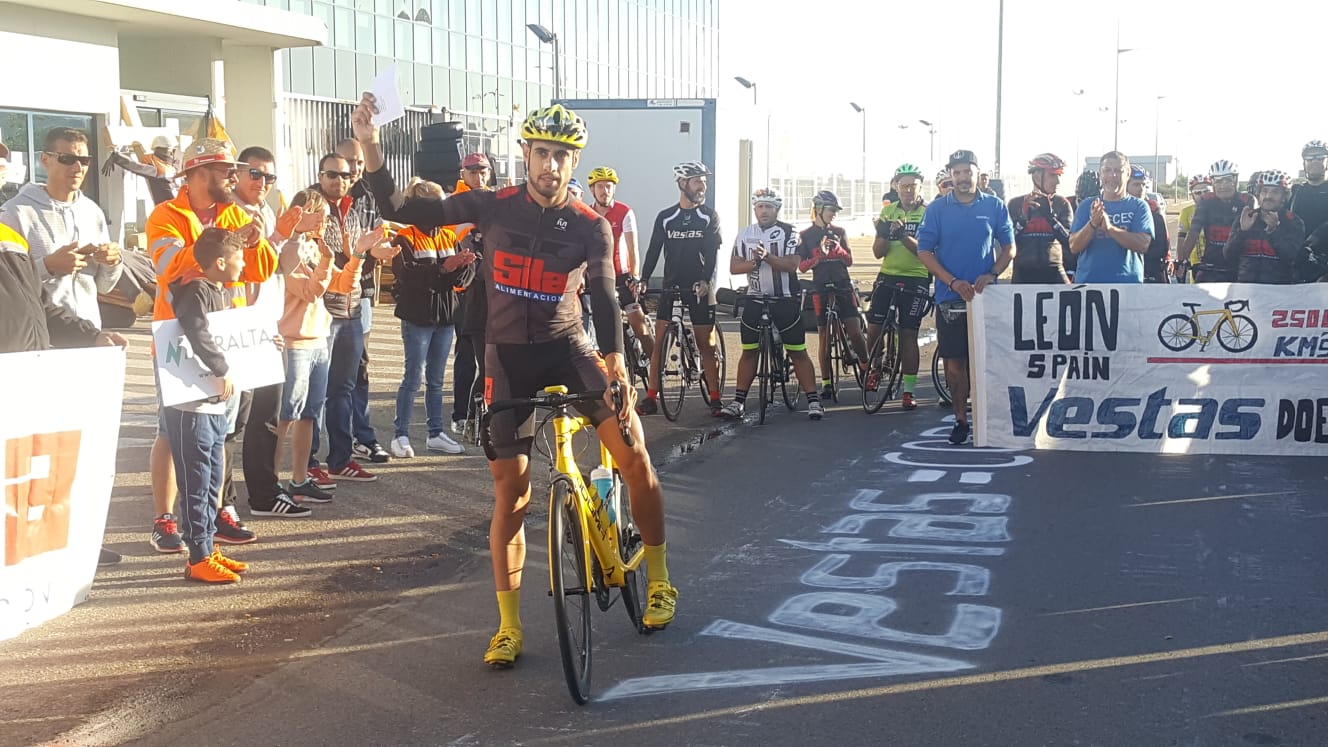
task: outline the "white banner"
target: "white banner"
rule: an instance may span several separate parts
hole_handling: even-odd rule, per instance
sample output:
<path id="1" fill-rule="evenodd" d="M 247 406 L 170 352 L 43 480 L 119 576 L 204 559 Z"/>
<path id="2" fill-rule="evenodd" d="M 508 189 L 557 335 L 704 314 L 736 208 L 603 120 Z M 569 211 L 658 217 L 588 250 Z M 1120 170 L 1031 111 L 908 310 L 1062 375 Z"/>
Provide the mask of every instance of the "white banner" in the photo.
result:
<path id="1" fill-rule="evenodd" d="M 114 479 L 126 356 L 118 347 L 0 354 L 0 379 L 15 385 L 0 389 L 0 482 L 3 486 L 3 521 L 0 525 L 0 545 L 5 553 L 0 565 L 0 641 L 67 612 L 85 599 L 92 584 L 105 526 Z"/>
<path id="2" fill-rule="evenodd" d="M 276 334 L 277 320 L 270 308 L 255 306 L 208 313 L 209 332 L 225 357 L 230 369 L 228 374 L 237 392 L 284 381 L 284 357 L 272 339 Z M 220 394 L 220 383 L 197 359 L 177 320 L 153 322 L 155 358 L 163 404 L 167 406 L 201 400 Z"/>
<path id="3" fill-rule="evenodd" d="M 972 317 L 975 445 L 997 447 L 1183 453 L 1307 456 L 1328 456 L 1328 284 L 1288 285 L 1219 284 L 1151 285 L 991 286 L 974 301 Z"/>

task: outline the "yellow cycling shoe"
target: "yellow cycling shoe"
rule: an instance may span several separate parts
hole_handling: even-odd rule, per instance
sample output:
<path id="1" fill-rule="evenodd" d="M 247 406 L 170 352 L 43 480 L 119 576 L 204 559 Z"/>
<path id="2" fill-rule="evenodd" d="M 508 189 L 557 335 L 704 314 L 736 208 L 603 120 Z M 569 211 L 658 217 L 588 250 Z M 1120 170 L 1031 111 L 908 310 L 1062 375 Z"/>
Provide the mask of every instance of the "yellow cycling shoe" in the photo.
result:
<path id="1" fill-rule="evenodd" d="M 511 668 L 523 649 L 523 637 L 522 630 L 518 628 L 501 628 L 492 638 L 489 647 L 484 656 L 485 663 L 496 669 L 502 669 Z"/>
<path id="2" fill-rule="evenodd" d="M 648 587 L 648 603 L 642 618 L 642 624 L 648 629 L 663 629 L 674 620 L 678 590 L 666 582 L 651 582 Z"/>

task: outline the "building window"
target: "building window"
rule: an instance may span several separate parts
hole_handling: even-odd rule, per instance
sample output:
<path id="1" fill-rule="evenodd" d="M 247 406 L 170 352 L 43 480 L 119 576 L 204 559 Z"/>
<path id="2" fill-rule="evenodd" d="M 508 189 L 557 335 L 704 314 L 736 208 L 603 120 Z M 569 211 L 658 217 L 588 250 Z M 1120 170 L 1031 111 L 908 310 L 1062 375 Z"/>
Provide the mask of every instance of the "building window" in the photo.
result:
<path id="1" fill-rule="evenodd" d="M 11 163 L 21 158 L 26 168 L 25 183 L 45 183 L 47 175 L 38 158 L 47 131 L 56 127 L 69 127 L 81 130 L 88 135 L 88 148 L 93 160 L 82 188 L 82 193 L 97 203 L 99 195 L 97 173 L 100 164 L 99 151 L 100 140 L 91 115 L 40 112 L 15 110 L 0 110 L 0 133 L 11 154 Z M 0 185 L 0 201 L 10 198 L 17 190 L 17 185 Z M 182 131 L 187 124 L 182 121 L 181 125 Z M 172 112 L 168 116 L 179 114 Z M 145 148 L 150 144 L 144 143 Z"/>

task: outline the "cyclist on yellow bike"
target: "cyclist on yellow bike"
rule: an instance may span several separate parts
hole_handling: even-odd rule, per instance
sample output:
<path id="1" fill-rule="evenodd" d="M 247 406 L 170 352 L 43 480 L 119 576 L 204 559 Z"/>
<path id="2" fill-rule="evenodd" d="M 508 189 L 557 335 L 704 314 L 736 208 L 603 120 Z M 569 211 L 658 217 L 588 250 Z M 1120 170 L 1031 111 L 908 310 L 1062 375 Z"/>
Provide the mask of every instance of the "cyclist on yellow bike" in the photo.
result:
<path id="1" fill-rule="evenodd" d="M 421 215 L 398 214 L 405 222 L 430 221 L 444 225 L 472 222 L 484 236 L 487 249 L 479 269 L 487 288 L 485 396 L 490 401 L 535 397 L 545 386 L 564 385 L 573 393 L 606 389 L 611 381 L 619 382 L 627 401 L 615 418 L 611 396 L 577 408 L 595 425 L 600 441 L 609 449 L 628 488 L 632 513 L 644 542 L 649 579 L 643 623 L 648 628 L 665 628 L 674 618 L 677 591 L 670 583 L 665 557 L 664 514 L 660 486 L 645 447 L 645 438 L 633 407 L 636 396 L 624 359 L 620 311 L 615 292 L 614 247 L 610 224 L 581 201 L 569 199 L 568 184 L 588 138 L 584 121 L 569 109 L 556 105 L 530 113 L 520 132 L 529 181 L 494 192 L 470 191 L 454 196 Z M 483 658 L 497 668 L 510 668 L 524 647 L 518 599 L 526 553 L 524 518 L 531 493 L 530 450 L 536 433 L 534 410 L 521 409 L 495 414 L 489 426 L 495 459 L 489 463 L 496 491 L 489 543 L 500 616 L 499 628 Z M 580 305 L 576 290 L 584 280 L 590 296 L 601 361 L 582 330 Z M 618 422 L 629 425 L 635 445 L 625 445 Z"/>

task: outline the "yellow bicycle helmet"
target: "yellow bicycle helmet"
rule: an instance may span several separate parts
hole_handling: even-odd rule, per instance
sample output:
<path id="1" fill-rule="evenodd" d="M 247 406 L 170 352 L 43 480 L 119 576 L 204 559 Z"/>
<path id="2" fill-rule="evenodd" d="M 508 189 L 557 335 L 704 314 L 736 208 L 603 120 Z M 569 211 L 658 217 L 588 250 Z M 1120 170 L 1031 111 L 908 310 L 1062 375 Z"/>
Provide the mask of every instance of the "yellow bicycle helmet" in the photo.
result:
<path id="1" fill-rule="evenodd" d="M 560 143 L 579 149 L 584 148 L 588 139 L 588 133 L 583 119 L 572 111 L 558 104 L 532 112 L 523 123 L 521 131 L 522 140 L 540 140 Z"/>
<path id="2" fill-rule="evenodd" d="M 616 172 L 612 167 L 602 166 L 594 169 L 588 174 L 587 183 L 591 186 L 600 181 L 609 181 L 615 184 L 619 184 L 619 178 Z"/>

